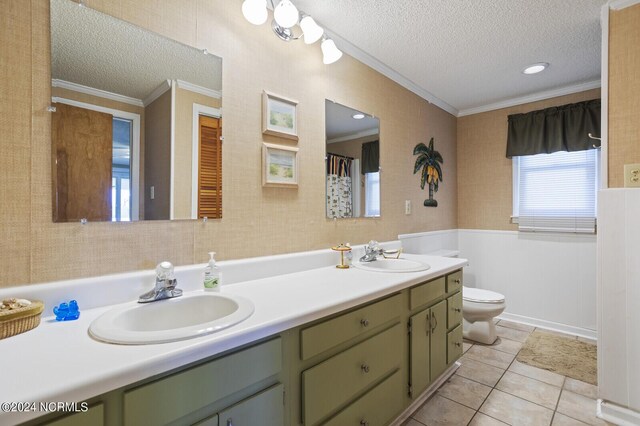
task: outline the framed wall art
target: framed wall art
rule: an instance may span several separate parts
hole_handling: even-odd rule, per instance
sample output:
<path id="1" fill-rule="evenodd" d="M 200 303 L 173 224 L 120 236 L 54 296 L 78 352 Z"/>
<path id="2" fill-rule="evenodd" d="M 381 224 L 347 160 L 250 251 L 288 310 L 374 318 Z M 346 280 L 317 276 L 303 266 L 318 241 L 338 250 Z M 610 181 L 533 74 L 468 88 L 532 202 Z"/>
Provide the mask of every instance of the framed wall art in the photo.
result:
<path id="1" fill-rule="evenodd" d="M 297 101 L 280 96 L 264 91 L 263 94 L 263 109 L 262 113 L 263 119 L 263 134 L 271 135 L 298 141 L 297 124 Z"/>
<path id="2" fill-rule="evenodd" d="M 288 146 L 263 143 L 263 172 L 262 176 L 263 186 L 280 187 L 285 187 L 298 188 L 298 148 Z"/>

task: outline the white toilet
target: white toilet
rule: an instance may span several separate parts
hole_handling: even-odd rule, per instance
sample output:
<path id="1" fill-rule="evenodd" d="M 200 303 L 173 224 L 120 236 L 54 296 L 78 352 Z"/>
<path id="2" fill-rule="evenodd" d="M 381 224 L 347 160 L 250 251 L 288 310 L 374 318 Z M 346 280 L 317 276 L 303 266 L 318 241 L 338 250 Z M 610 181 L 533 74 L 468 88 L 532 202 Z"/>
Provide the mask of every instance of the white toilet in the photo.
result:
<path id="1" fill-rule="evenodd" d="M 502 294 L 487 290 L 467 287 L 462 287 L 463 299 L 463 336 L 464 338 L 486 344 L 493 344 L 497 338 L 496 327 L 493 319 L 502 313 L 506 307 L 505 298 Z"/>

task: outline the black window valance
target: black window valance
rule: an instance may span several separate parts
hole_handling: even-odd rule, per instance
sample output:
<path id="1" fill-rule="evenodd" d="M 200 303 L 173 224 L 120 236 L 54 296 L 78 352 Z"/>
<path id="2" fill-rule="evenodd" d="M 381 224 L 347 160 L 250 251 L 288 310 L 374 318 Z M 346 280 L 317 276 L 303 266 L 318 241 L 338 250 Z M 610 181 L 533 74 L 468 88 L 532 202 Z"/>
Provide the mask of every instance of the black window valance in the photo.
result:
<path id="1" fill-rule="evenodd" d="M 601 103 L 600 99 L 593 100 L 553 107 L 522 114 L 508 115 L 508 136 L 506 157 L 511 158 L 515 156 L 531 155 L 561 151 L 579 151 L 593 148 L 593 141 L 588 136 L 589 132 L 600 138 L 601 111 Z"/>
<path id="2" fill-rule="evenodd" d="M 379 172 L 379 141 L 373 141 L 373 142 L 362 143 L 362 153 L 361 174 L 371 173 Z"/>

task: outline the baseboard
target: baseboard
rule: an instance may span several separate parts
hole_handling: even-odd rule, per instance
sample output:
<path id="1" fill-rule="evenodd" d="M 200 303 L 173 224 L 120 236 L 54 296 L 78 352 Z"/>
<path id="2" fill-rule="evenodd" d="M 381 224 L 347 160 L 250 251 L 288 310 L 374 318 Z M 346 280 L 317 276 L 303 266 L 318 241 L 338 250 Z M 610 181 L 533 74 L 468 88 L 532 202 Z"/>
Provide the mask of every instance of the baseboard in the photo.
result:
<path id="1" fill-rule="evenodd" d="M 418 397 L 389 425 L 391 426 L 400 426 L 425 402 L 452 376 L 461 365 L 460 362 L 456 362 L 450 367 Z"/>
<path id="2" fill-rule="evenodd" d="M 640 425 L 640 413 L 624 407 L 622 407 L 612 403 L 598 399 L 597 404 L 597 417 L 620 426 L 636 426 Z"/>
<path id="3" fill-rule="evenodd" d="M 597 343 L 597 331 L 568 325 L 545 320 L 504 312 L 498 318 L 527 325 L 576 336 L 590 340 Z"/>

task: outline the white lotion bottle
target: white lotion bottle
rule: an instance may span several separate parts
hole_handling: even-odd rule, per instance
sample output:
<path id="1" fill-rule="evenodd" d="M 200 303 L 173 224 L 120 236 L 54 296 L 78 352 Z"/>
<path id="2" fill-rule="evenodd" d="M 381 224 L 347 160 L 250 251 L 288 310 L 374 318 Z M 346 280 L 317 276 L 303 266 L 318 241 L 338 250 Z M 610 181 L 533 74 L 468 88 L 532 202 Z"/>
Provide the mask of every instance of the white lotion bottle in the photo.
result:
<path id="1" fill-rule="evenodd" d="M 205 269 L 204 278 L 204 290 L 209 291 L 220 291 L 220 271 L 216 264 L 215 258 L 214 257 L 216 253 L 214 252 L 209 252 L 210 259 L 209 260 L 208 265 Z"/>

